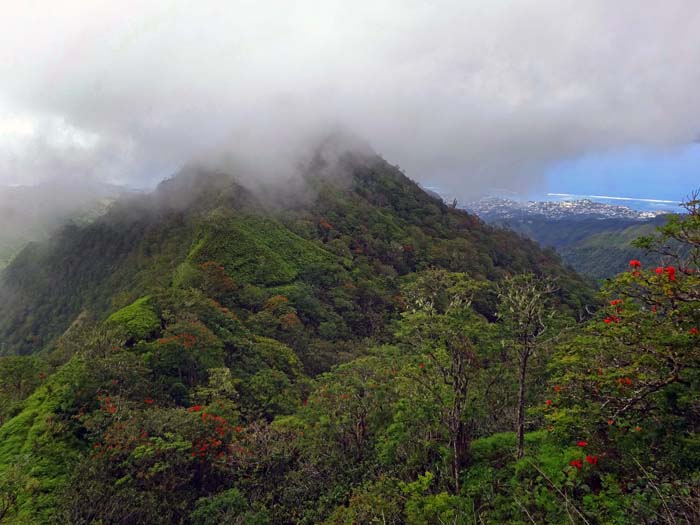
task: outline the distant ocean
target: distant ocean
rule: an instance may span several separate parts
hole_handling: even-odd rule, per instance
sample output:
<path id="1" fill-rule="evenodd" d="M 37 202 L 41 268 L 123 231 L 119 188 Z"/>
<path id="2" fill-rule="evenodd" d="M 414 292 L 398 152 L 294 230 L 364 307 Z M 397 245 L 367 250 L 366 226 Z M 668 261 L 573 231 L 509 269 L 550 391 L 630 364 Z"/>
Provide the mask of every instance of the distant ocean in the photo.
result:
<path id="1" fill-rule="evenodd" d="M 560 201 L 588 199 L 594 202 L 624 206 L 641 211 L 665 211 L 672 213 L 681 211 L 680 200 L 663 199 L 640 197 L 635 197 L 611 195 L 583 194 L 579 194 L 548 192 L 539 194 L 530 195 L 524 200 L 551 201 Z"/>
<path id="2" fill-rule="evenodd" d="M 635 196 L 575 193 L 567 193 L 550 191 L 535 192 L 524 194 L 502 189 L 491 188 L 484 191 L 483 196 L 506 198 L 517 201 L 558 201 L 581 200 L 585 199 L 600 203 L 623 206 L 640 211 L 661 211 L 671 213 L 676 213 L 682 211 L 680 204 L 688 195 L 679 196 L 677 200 L 668 198 L 642 197 Z M 441 196 L 444 201 L 449 203 L 455 198 L 462 204 L 472 199 L 461 198 L 457 195 L 444 189 L 436 183 L 422 185 L 425 189 Z"/>

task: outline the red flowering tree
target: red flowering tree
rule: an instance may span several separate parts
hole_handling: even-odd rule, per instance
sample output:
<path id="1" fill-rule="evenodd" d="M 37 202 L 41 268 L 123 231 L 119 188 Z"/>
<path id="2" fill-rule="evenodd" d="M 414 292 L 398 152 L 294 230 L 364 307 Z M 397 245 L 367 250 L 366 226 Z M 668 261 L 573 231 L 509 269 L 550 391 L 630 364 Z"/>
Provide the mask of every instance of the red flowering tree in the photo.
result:
<path id="1" fill-rule="evenodd" d="M 169 326 L 163 337 L 149 344 L 149 365 L 158 377 L 161 384 L 176 401 L 185 402 L 184 387 L 190 387 L 202 384 L 206 381 L 209 369 L 223 366 L 224 353 L 221 341 L 202 323 L 182 321 Z"/>
<path id="2" fill-rule="evenodd" d="M 228 276 L 224 267 L 219 263 L 212 261 L 208 261 L 200 264 L 201 276 L 201 282 L 200 287 L 205 294 L 209 297 L 225 304 L 231 303 L 238 289 L 236 283 Z"/>
<path id="3" fill-rule="evenodd" d="M 630 261 L 629 270 L 607 283 L 602 290 L 607 304 L 580 334 L 562 346 L 553 364 L 557 385 L 562 385 L 561 408 L 548 413 L 552 427 L 564 437 L 574 434 L 588 436 L 587 440 L 623 473 L 625 483 L 641 477 L 649 484 L 649 472 L 655 472 L 654 476 L 675 479 L 700 466 L 700 399 L 696 394 L 700 379 L 700 340 L 697 329 L 700 324 L 700 277 L 698 270 L 700 243 L 700 201 L 696 199 L 686 202 L 687 214 L 672 217 L 655 238 L 642 239 L 638 244 L 660 255 L 660 265 L 647 269 L 637 260 Z M 656 456 L 667 458 L 663 464 L 653 461 Z"/>
<path id="4" fill-rule="evenodd" d="M 64 523 L 84 523 L 97 516 L 106 521 L 108 516 L 121 515 L 128 509 L 129 518 L 139 523 L 182 523 L 183 512 L 192 507 L 197 499 L 208 494 L 212 487 L 226 486 L 231 475 L 229 460 L 235 445 L 236 436 L 233 422 L 225 415 L 220 415 L 216 404 L 210 407 L 201 406 L 197 411 L 174 408 L 150 407 L 140 410 L 110 396 L 101 400 L 102 408 L 83 418 L 91 444 L 84 460 L 77 467 L 67 486 Z"/>

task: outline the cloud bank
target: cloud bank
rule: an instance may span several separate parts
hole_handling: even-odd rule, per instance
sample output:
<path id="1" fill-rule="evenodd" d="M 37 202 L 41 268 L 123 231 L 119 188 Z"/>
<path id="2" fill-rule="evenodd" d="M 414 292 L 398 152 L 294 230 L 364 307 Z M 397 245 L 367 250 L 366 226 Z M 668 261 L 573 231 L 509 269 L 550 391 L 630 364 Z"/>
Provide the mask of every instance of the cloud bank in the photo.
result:
<path id="1" fill-rule="evenodd" d="M 695 141 L 700 131 L 700 10 L 696 0 L 634 1 L 579 0 L 443 1 L 434 0 L 342 1 L 338 0 L 281 2 L 257 0 L 121 2 L 115 1 L 8 2 L 0 9 L 0 183 L 30 183 L 51 178 L 88 177 L 140 186 L 152 185 L 192 159 L 211 159 L 225 152 L 274 176 L 290 165 L 297 152 L 326 129 L 341 127 L 362 137 L 391 162 L 400 164 L 413 179 L 437 182 L 463 194 L 489 185 L 517 189 L 536 186 L 545 167 L 558 160 L 632 144 L 664 148 Z"/>

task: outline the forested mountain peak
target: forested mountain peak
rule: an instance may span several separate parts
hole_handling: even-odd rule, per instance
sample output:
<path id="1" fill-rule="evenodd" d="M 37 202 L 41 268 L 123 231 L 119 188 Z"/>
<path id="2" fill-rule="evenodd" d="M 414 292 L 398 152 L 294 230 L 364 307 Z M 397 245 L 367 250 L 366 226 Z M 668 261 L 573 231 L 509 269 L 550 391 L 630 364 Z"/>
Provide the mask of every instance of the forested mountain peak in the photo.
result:
<path id="1" fill-rule="evenodd" d="M 574 309 L 583 307 L 580 295 L 585 288 L 573 273 L 563 268 L 553 253 L 540 251 L 533 243 L 488 226 L 472 215 L 451 208 L 429 195 L 394 166 L 365 150 L 339 151 L 335 148 L 318 150 L 305 169 L 283 182 L 253 184 L 226 172 L 190 165 L 160 184 L 151 194 L 133 196 L 117 201 L 106 215 L 90 225 L 66 227 L 49 241 L 28 246 L 2 275 L 2 318 L 0 334 L 4 352 L 36 352 L 64 330 L 81 311 L 87 310 L 98 319 L 159 287 L 189 286 L 203 263 L 211 261 L 221 265 L 230 279 L 255 286 L 270 287 L 302 282 L 314 286 L 325 272 L 355 281 L 360 274 L 382 280 L 385 296 L 376 303 L 388 315 L 394 308 L 390 292 L 399 276 L 434 264 L 455 271 L 465 271 L 484 279 L 527 270 L 558 275 L 564 282 L 562 297 Z"/>

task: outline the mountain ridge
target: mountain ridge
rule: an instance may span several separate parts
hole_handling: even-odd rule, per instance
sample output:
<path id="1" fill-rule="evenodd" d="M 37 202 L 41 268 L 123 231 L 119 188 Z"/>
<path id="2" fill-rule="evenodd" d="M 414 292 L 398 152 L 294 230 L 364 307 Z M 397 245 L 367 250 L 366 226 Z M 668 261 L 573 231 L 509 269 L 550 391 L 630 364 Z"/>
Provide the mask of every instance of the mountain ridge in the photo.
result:
<path id="1" fill-rule="evenodd" d="M 377 156 L 353 153 L 339 156 L 336 161 L 318 158 L 292 192 L 249 190 L 224 172 L 190 167 L 160 184 L 152 194 L 135 196 L 117 201 L 107 213 L 89 226 L 68 226 L 48 242 L 29 245 L 2 274 L 0 338 L 4 352 L 34 352 L 55 338 L 86 308 L 98 319 L 159 287 L 188 286 L 201 277 L 201 266 L 209 259 L 223 266 L 228 277 L 248 286 L 268 288 L 321 278 L 325 270 L 356 283 L 377 274 L 392 288 L 398 276 L 430 264 L 461 271 L 467 270 L 481 278 L 497 279 L 499 275 L 525 270 L 556 273 L 571 289 L 584 289 L 576 275 L 562 268 L 556 257 L 513 235 L 487 226 L 477 217 L 448 207 L 425 192 L 398 169 Z M 383 299 L 372 305 L 387 314 L 395 307 Z M 369 334 L 374 330 L 364 330 L 359 322 L 350 332 Z M 335 304 L 333 319 L 344 312 Z M 262 274 L 254 274 L 256 265 L 265 269 Z M 568 297 L 572 306 L 579 301 Z"/>

